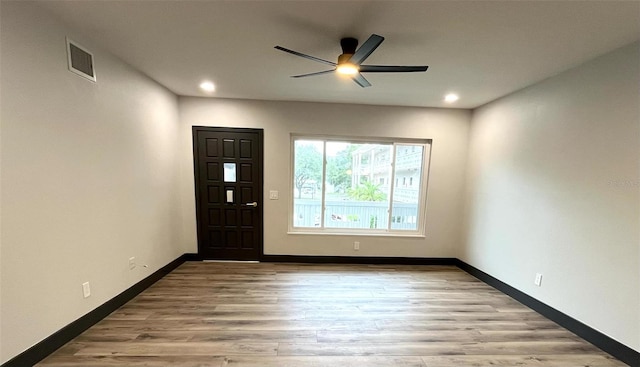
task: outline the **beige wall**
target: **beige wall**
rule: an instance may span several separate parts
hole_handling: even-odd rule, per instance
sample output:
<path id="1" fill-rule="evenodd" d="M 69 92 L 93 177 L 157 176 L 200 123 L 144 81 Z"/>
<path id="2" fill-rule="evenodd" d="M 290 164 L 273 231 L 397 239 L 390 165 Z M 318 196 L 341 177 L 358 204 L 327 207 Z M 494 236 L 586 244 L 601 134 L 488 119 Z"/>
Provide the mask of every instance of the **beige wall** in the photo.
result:
<path id="1" fill-rule="evenodd" d="M 280 200 L 264 200 L 264 249 L 266 254 L 356 256 L 433 257 L 455 257 L 461 241 L 462 202 L 470 112 L 462 110 L 371 106 L 317 103 L 279 102 L 221 99 L 190 98 L 182 97 L 179 103 L 181 127 L 181 173 L 183 237 L 186 252 L 197 252 L 191 126 L 224 126 L 264 128 L 264 182 L 265 198 L 270 189 L 279 191 Z M 433 139 L 428 193 L 426 238 L 330 236 L 287 234 L 290 202 L 292 196 L 290 181 L 290 133 L 309 134 L 325 134 L 349 136 L 392 137 Z M 360 252 L 353 251 L 353 240 L 360 241 Z"/>
<path id="2" fill-rule="evenodd" d="M 3 2 L 1 18 L 1 150 L 2 188 L 1 199 L 2 221 L 1 246 L 0 363 L 4 362 L 118 294 L 183 253 L 175 244 L 180 241 L 177 228 L 179 204 L 177 173 L 177 99 L 173 94 L 47 16 L 31 4 L 24 2 Z M 67 71 L 65 36 L 69 36 L 94 52 L 98 83 L 94 84 Z M 92 296 L 84 300 L 81 285 L 86 280 L 91 284 Z M 128 259 L 135 256 L 139 265 L 135 270 L 128 270 Z"/>
<path id="3" fill-rule="evenodd" d="M 0 110 L 1 133 L 0 342 L 1 364 L 119 293 L 183 253 L 197 251 L 191 135 L 191 125 L 264 128 L 265 145 L 264 191 L 279 190 L 280 201 L 265 200 L 265 250 L 266 254 L 366 256 L 457 257 L 635 349 L 640 351 L 640 260 L 639 245 L 640 195 L 638 61 L 638 45 L 632 45 L 473 111 L 418 108 L 194 98 L 179 98 L 26 2 L 3 2 L 1 15 Z M 428 196 L 426 238 L 287 235 L 290 198 L 290 133 L 433 139 Z M 67 71 L 64 36 L 73 38 L 95 53 L 98 84 L 93 84 Z M 91 281 L 93 296 L 83 300 L 80 283 Z M 128 257 L 150 266 L 128 270 Z M 544 274 L 543 287 L 532 286 L 536 271 Z M 361 251 L 353 252 L 352 241 L 361 241 Z"/>
<path id="4" fill-rule="evenodd" d="M 468 175 L 467 240 L 461 256 L 463 260 L 547 304 L 635 349 L 640 351 L 640 141 L 639 44 L 635 43 L 473 111 Z M 543 273 L 542 288 L 533 285 L 535 273 Z"/>

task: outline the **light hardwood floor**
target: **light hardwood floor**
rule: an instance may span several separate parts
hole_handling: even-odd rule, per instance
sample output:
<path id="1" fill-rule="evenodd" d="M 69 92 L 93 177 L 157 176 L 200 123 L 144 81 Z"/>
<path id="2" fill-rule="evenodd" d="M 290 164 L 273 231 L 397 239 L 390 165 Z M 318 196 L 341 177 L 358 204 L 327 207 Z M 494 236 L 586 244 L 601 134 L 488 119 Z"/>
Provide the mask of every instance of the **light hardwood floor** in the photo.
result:
<path id="1" fill-rule="evenodd" d="M 103 320 L 37 365 L 43 367 L 81 366 L 268 367 L 393 367 L 542 366 L 580 367 L 626 366 L 580 338 L 457 268 L 444 266 L 339 265 L 259 263 L 219 263 L 187 262 Z"/>

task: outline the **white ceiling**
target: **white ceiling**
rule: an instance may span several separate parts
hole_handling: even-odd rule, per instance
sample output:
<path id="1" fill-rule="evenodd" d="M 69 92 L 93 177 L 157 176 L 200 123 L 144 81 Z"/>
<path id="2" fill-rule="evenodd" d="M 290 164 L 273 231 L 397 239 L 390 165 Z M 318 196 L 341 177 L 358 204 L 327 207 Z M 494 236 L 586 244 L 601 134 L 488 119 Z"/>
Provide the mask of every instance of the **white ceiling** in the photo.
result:
<path id="1" fill-rule="evenodd" d="M 216 97 L 417 106 L 473 108 L 534 83 L 640 38 L 640 1 L 261 1 L 113 1 L 41 1 L 42 5 L 95 43 L 100 45 L 179 95 L 204 96 L 197 86 L 202 79 L 210 78 L 217 86 Z M 364 42 L 373 32 L 387 38 L 365 64 L 430 65 L 427 73 L 387 74 L 364 74 L 374 86 L 363 89 L 350 80 L 331 74 L 294 80 L 290 75 L 326 70 L 328 66 L 278 51 L 272 47 L 278 45 L 335 62 L 340 53 L 339 38 L 350 36 Z M 454 106 L 443 102 L 444 93 L 455 91 L 462 97 Z M 95 68 L 99 77 L 99 59 Z"/>

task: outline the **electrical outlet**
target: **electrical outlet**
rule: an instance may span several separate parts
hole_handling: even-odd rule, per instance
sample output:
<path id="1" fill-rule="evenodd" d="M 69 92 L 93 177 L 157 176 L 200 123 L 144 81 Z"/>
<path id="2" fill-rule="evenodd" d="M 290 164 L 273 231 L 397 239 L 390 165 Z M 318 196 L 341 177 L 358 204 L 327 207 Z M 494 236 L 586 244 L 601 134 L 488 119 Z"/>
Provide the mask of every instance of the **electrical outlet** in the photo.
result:
<path id="1" fill-rule="evenodd" d="M 129 269 L 131 270 L 135 269 L 136 266 L 135 257 L 130 257 L 129 260 Z"/>
<path id="2" fill-rule="evenodd" d="M 539 287 L 541 286 L 542 278 L 543 275 L 540 273 L 536 273 L 535 280 L 534 279 L 534 284 Z"/>
<path id="3" fill-rule="evenodd" d="M 354 241 L 354 250 L 357 251 L 360 249 L 360 242 L 358 241 Z"/>
<path id="4" fill-rule="evenodd" d="M 83 293 L 83 297 L 86 298 L 88 298 L 91 294 L 90 287 L 90 283 L 88 282 L 86 282 L 82 284 Z"/>

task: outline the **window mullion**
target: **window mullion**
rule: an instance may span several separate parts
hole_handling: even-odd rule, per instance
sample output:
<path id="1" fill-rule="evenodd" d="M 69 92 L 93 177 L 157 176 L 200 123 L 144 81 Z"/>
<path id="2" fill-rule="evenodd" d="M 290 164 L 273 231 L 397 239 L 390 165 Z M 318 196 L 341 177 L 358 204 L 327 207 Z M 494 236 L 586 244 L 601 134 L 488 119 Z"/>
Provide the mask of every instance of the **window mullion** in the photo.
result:
<path id="1" fill-rule="evenodd" d="M 322 163 L 323 161 L 322 170 L 322 188 L 321 211 L 321 219 L 320 223 L 321 229 L 325 229 L 325 214 L 326 206 L 325 208 L 326 194 L 326 167 L 327 161 L 326 157 L 327 141 L 323 139 L 323 158 Z"/>
<path id="2" fill-rule="evenodd" d="M 390 188 L 388 208 L 388 226 L 386 230 L 391 231 L 392 220 L 393 204 L 393 200 L 395 185 L 395 170 L 396 166 L 395 162 L 396 152 L 397 147 L 395 143 L 393 145 L 390 162 L 391 166 L 391 175 L 390 179 L 391 183 Z"/>

